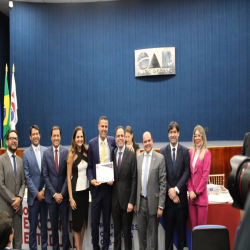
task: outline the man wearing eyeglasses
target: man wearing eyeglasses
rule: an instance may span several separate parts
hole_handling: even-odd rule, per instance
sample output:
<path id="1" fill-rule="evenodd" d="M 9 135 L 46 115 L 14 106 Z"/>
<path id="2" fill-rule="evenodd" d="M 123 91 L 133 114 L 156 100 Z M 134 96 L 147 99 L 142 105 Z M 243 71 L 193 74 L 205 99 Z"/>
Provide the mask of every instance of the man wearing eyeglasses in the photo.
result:
<path id="1" fill-rule="evenodd" d="M 160 153 L 164 155 L 165 159 L 166 170 L 167 176 L 167 187 L 166 202 L 164 211 L 165 229 L 165 250 L 173 250 L 173 238 L 174 226 L 178 227 L 177 228 L 178 236 L 178 250 L 183 249 L 186 245 L 186 223 L 188 207 L 187 194 L 187 186 L 186 184 L 190 175 L 190 160 L 188 148 L 185 147 L 178 142 L 180 131 L 179 126 L 177 122 L 170 122 L 168 129 L 168 136 L 171 143 L 160 149 Z"/>
<path id="2" fill-rule="evenodd" d="M 7 135 L 7 139 L 6 142 L 7 146 L 7 150 L 4 154 L 0 156 L 0 212 L 5 211 L 9 214 L 13 221 L 14 233 L 15 231 L 13 242 L 13 248 L 17 249 L 21 249 L 22 233 L 22 202 L 24 194 L 25 188 L 25 179 L 24 175 L 22 159 L 16 155 L 16 151 L 18 147 L 18 134 L 16 130 L 10 130 Z"/>

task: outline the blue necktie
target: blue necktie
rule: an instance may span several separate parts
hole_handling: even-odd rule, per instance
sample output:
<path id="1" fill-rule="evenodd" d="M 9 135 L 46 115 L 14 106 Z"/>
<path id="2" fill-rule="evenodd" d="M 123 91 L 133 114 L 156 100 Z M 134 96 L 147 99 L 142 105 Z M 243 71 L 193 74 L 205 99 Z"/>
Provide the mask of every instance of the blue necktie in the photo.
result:
<path id="1" fill-rule="evenodd" d="M 149 156 L 147 153 L 146 157 L 146 161 L 144 171 L 143 187 L 143 196 L 146 197 L 147 197 L 147 181 L 148 167 L 148 160 Z"/>
<path id="2" fill-rule="evenodd" d="M 12 154 L 13 160 L 14 169 L 15 179 L 17 175 L 17 171 L 15 157 L 17 156 L 13 155 Z"/>
<path id="3" fill-rule="evenodd" d="M 175 171 L 175 148 L 173 148 L 173 167 Z"/>
<path id="4" fill-rule="evenodd" d="M 41 173 L 41 163 L 40 158 L 38 153 L 38 149 L 36 146 L 35 150 L 36 152 L 36 156 L 39 168 L 39 169 Z"/>

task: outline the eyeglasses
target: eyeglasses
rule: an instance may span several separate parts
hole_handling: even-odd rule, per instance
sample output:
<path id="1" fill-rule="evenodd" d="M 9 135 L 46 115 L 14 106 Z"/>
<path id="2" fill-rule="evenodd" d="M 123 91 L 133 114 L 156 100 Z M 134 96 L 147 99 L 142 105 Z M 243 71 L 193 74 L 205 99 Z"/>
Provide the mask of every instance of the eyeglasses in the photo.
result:
<path id="1" fill-rule="evenodd" d="M 193 135 L 194 140 L 195 139 L 199 139 L 202 138 L 202 135 L 200 134 L 198 135 Z"/>
<path id="2" fill-rule="evenodd" d="M 18 141 L 18 137 L 9 137 L 8 140 L 13 141 Z"/>

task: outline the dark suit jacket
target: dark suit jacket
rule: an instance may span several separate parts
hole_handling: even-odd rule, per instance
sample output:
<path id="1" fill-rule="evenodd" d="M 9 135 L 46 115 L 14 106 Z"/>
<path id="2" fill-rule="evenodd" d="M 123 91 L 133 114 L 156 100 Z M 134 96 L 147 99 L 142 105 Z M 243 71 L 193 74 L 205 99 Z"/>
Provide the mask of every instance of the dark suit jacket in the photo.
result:
<path id="1" fill-rule="evenodd" d="M 124 153 L 119 171 L 117 167 L 116 157 L 117 151 L 119 149 L 116 148 L 113 153 L 114 169 L 114 178 L 115 180 L 113 185 L 112 194 L 112 206 L 117 206 L 118 202 L 119 201 L 121 208 L 125 210 L 127 209 L 128 203 L 135 204 L 136 192 L 137 185 L 136 176 L 137 169 L 136 168 L 136 156 L 134 152 L 130 151 L 125 147 Z"/>
<path id="2" fill-rule="evenodd" d="M 245 134 L 243 146 L 241 151 L 241 155 L 247 156 L 250 157 L 250 132 Z"/>
<path id="3" fill-rule="evenodd" d="M 29 206 L 33 206 L 35 202 L 40 202 L 36 198 L 37 194 L 41 191 L 44 186 L 45 182 L 44 181 L 42 164 L 43 154 L 46 149 L 47 148 L 40 145 L 41 161 L 41 170 L 40 172 L 39 166 L 37 162 L 36 156 L 34 151 L 32 145 L 24 151 L 22 156 L 23 162 L 24 172 L 26 180 L 26 184 L 28 187 L 28 204 Z"/>
<path id="4" fill-rule="evenodd" d="M 100 162 L 99 151 L 98 137 L 95 138 L 89 141 L 88 158 L 88 162 L 87 175 L 90 182 L 92 181 L 90 180 L 96 179 L 96 164 L 99 164 Z M 114 137 L 108 136 L 107 137 L 107 141 L 109 146 L 110 152 L 110 159 L 112 162 L 113 158 L 113 152 L 116 147 L 116 145 Z M 98 185 L 97 187 L 90 184 L 90 188 L 92 197 L 94 197 L 97 195 L 98 191 Z"/>
<path id="5" fill-rule="evenodd" d="M 57 174 L 55 163 L 53 150 L 53 146 L 50 147 L 44 151 L 42 165 L 44 178 L 46 186 L 45 199 L 46 203 L 54 204 L 56 200 L 52 197 L 56 193 L 60 193 L 64 196 L 62 197 L 67 200 L 69 195 L 68 196 L 67 181 L 67 161 L 68 149 L 60 145 L 59 148 L 59 169 Z"/>
<path id="6" fill-rule="evenodd" d="M 176 206 L 181 207 L 185 207 L 188 205 L 187 198 L 187 182 L 190 175 L 190 161 L 189 152 L 188 148 L 185 147 L 178 143 L 177 153 L 177 157 L 175 165 L 175 169 L 174 171 L 173 166 L 171 154 L 171 149 L 170 144 L 160 149 L 160 153 L 164 155 L 167 175 L 167 193 L 169 189 L 172 188 L 176 187 L 178 188 L 180 192 L 179 196 L 180 200 L 180 203 Z M 169 198 L 168 194 L 166 194 L 166 207 L 174 206 L 174 202 Z"/>

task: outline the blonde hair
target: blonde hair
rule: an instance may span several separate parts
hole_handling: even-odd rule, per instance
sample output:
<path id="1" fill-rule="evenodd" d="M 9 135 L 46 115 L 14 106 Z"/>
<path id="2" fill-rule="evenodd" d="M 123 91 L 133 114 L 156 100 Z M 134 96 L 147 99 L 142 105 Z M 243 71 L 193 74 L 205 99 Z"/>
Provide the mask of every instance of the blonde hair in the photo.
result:
<path id="1" fill-rule="evenodd" d="M 197 129 L 201 134 L 203 139 L 203 143 L 201 147 L 200 160 L 201 161 L 205 160 L 204 159 L 204 156 L 207 149 L 207 141 L 205 131 L 203 127 L 199 125 L 198 125 L 194 128 L 192 140 L 193 144 L 193 155 L 194 155 L 196 151 L 196 147 L 194 139 L 194 136 Z"/>

